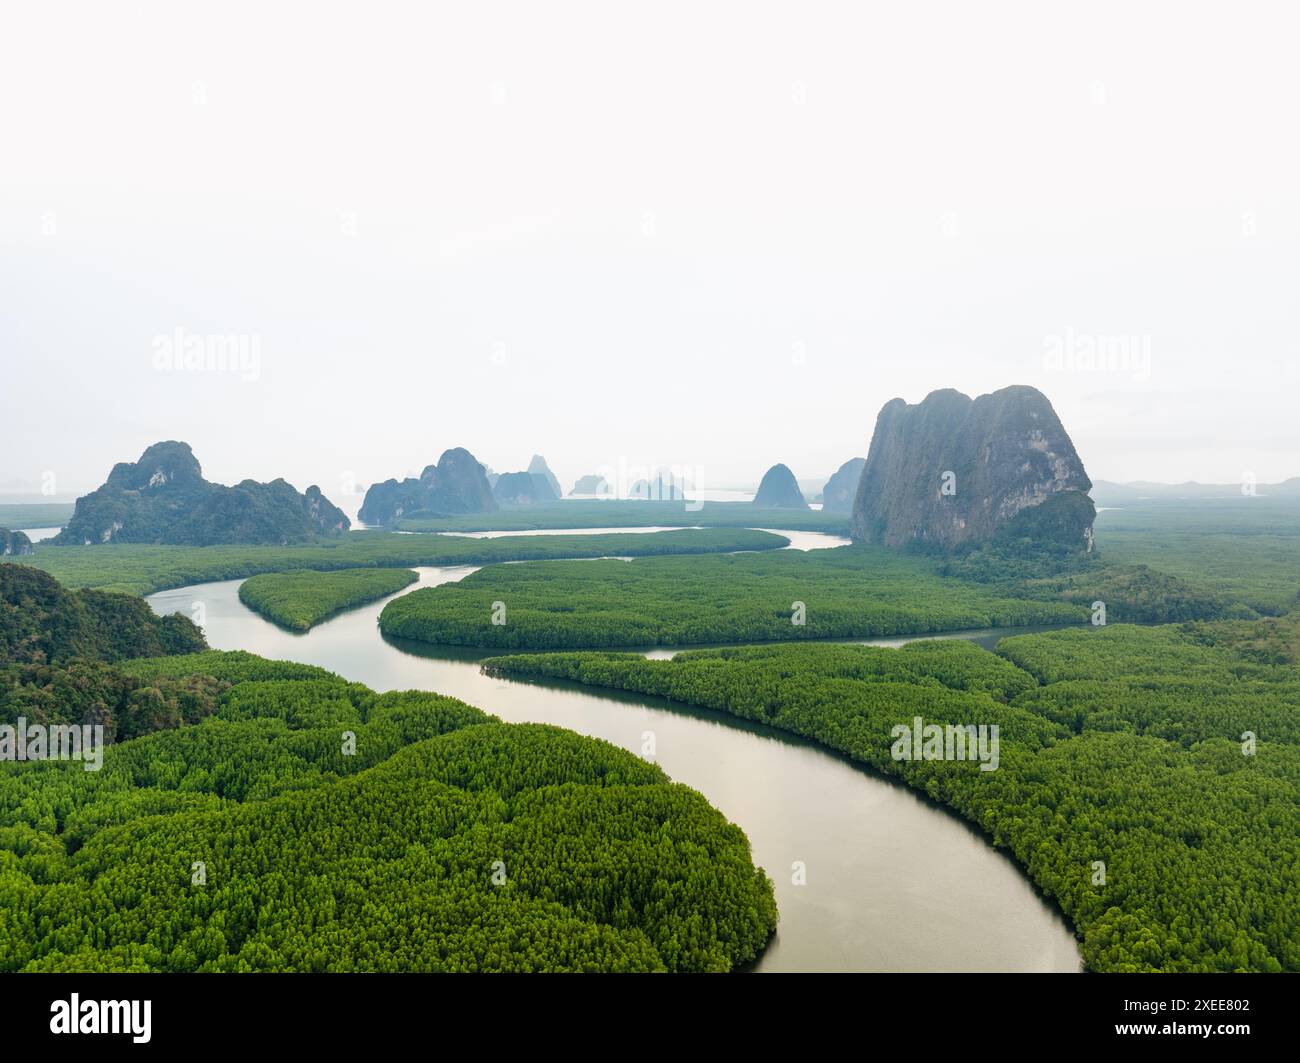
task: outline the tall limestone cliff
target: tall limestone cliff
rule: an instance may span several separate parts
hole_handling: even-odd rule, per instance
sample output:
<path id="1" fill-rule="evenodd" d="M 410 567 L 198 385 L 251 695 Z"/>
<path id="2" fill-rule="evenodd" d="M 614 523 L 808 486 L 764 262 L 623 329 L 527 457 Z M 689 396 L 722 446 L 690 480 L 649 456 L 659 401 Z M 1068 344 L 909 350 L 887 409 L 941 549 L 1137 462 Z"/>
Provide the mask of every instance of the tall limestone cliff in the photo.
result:
<path id="1" fill-rule="evenodd" d="M 403 516 L 418 512 L 434 515 L 450 515 L 496 511 L 498 506 L 484 468 L 467 449 L 457 447 L 445 451 L 436 464 L 426 466 L 419 478 L 393 479 L 370 486 L 358 515 L 367 524 L 390 524 Z"/>
<path id="2" fill-rule="evenodd" d="M 1047 398 L 1034 387 L 1013 386 L 973 399 L 952 389 L 934 391 L 916 406 L 894 398 L 880 411 L 853 508 L 852 535 L 856 541 L 892 545 L 919 543 L 946 548 L 989 540 L 1003 534 L 1048 537 L 1059 543 L 1090 551 L 1095 508 L 1086 493 L 1092 485 L 1070 439 Z"/>
<path id="3" fill-rule="evenodd" d="M 51 543 L 55 545 L 95 545 L 109 543 L 138 543 L 180 545 L 247 544 L 285 544 L 309 541 L 318 536 L 338 534 L 348 529 L 351 521 L 314 486 L 303 495 L 281 478 L 266 484 L 247 479 L 232 487 L 206 481 L 188 443 L 167 440 L 148 447 L 136 463 L 118 462 L 101 488 L 78 499 L 70 522 Z"/>
<path id="4" fill-rule="evenodd" d="M 828 480 L 822 491 L 822 512 L 838 512 L 849 513 L 853 507 L 862 470 L 867 462 L 865 458 L 853 458 L 843 464 Z"/>

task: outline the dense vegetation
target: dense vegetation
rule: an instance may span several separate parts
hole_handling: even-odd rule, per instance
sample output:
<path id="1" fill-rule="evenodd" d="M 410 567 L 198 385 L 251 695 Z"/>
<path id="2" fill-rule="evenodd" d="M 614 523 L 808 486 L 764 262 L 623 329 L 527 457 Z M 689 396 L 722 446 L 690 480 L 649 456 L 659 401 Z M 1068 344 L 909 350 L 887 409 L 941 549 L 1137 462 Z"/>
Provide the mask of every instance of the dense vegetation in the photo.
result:
<path id="1" fill-rule="evenodd" d="M 1057 900 L 1080 934 L 1086 965 L 1098 971 L 1300 971 L 1300 762 L 1300 621 L 1293 619 L 1144 628 L 1114 625 L 1003 639 L 996 655 L 956 640 L 913 643 L 899 650 L 836 645 L 786 645 L 683 652 L 670 661 L 594 652 L 503 657 L 484 664 L 494 674 L 556 677 L 662 696 L 742 716 L 803 735 L 904 780 L 966 817 L 1013 854 L 1043 891 Z M 894 760 L 891 729 L 915 716 L 929 723 L 1000 725 L 1000 766 L 986 773 L 970 761 Z M 1243 738 L 1247 730 L 1259 738 L 1249 756 Z"/>
<path id="2" fill-rule="evenodd" d="M 209 482 L 202 477 L 201 468 L 187 443 L 166 440 L 148 447 L 137 462 L 116 463 L 104 485 L 77 500 L 75 510 L 63 531 L 50 542 L 54 545 L 89 546 L 113 542 L 202 546 L 243 543 L 285 544 L 311 541 L 319 536 L 338 534 L 348 529 L 351 521 L 313 485 L 302 494 L 281 478 L 266 484 L 247 479 L 231 487 Z"/>
<path id="3" fill-rule="evenodd" d="M 342 570 L 328 573 L 301 571 L 255 575 L 242 583 L 239 589 L 240 600 L 255 611 L 288 628 L 304 631 L 336 613 L 392 594 L 416 581 L 418 574 L 408 569 L 363 569 Z"/>
<path id="4" fill-rule="evenodd" d="M 947 562 L 914 553 L 875 546 L 854 546 L 823 550 L 699 558 L 574 565 L 536 564 L 486 568 L 456 583 L 416 591 L 386 605 L 379 623 L 386 634 L 445 644 L 540 649 L 666 645 L 920 634 L 945 630 L 1088 621 L 1093 600 L 1105 598 L 1111 621 L 1150 618 L 1149 614 L 1214 615 L 1219 603 L 1203 603 L 1179 581 L 1126 584 L 1103 566 L 1070 590 L 945 577 Z M 804 624 L 793 623 L 796 601 L 805 604 Z M 495 622 L 494 602 L 505 603 L 504 623 Z"/>
<path id="5" fill-rule="evenodd" d="M 145 680 L 125 672 L 121 666 L 92 661 L 75 661 L 65 664 L 0 664 L 0 724 L 14 724 L 20 719 L 38 725 L 101 725 L 106 743 L 122 741 L 157 731 L 196 722 L 215 712 L 221 684 L 210 676 L 186 675 Z"/>
<path id="6" fill-rule="evenodd" d="M 132 657 L 191 652 L 206 647 L 201 633 L 186 616 L 157 617 L 145 602 L 133 596 L 88 590 L 69 591 L 47 574 L 22 564 L 0 564 L 0 663 L 51 663 L 78 658 L 110 662 Z"/>
<path id="7" fill-rule="evenodd" d="M 214 682 L 204 677 L 178 677 L 146 684 L 109 662 L 162 654 L 188 654 L 207 648 L 202 633 L 183 615 L 159 617 L 138 597 L 87 590 L 68 591 L 43 572 L 16 565 L 0 566 L 0 724 L 13 724 L 21 718 L 35 725 L 101 725 L 109 743 L 200 719 L 214 711 Z"/>
<path id="8" fill-rule="evenodd" d="M 353 578 L 408 579 L 407 565 L 768 547 L 784 541 L 755 531 L 684 531 L 659 534 L 475 539 L 365 532 L 299 547 L 40 547 L 31 564 L 0 564 L 0 722 L 103 723 L 114 745 L 99 773 L 62 763 L 0 763 L 0 970 L 726 970 L 755 956 L 776 923 L 770 883 L 753 867 L 745 837 L 695 794 L 629 754 L 551 727 L 506 726 L 457 701 L 419 692 L 378 694 L 316 668 L 201 650 L 203 636 L 182 616 L 159 619 L 135 597 L 59 587 L 41 568 L 80 584 L 139 591 L 292 568 L 262 582 L 286 592 L 273 609 L 309 617 Z M 933 641 L 895 649 L 804 643 L 682 652 L 670 663 L 602 651 L 497 658 L 485 666 L 497 674 L 557 677 L 673 698 L 787 729 L 898 777 L 960 813 L 1010 852 L 1074 923 L 1091 970 L 1300 970 L 1300 624 L 1295 574 L 1300 568 L 1300 507 L 1282 500 L 1142 506 L 1099 515 L 1094 557 L 1043 549 L 1034 529 L 941 557 L 878 548 L 494 566 L 457 583 L 399 598 L 383 613 L 388 633 L 504 648 L 609 646 L 848 637 L 1086 619 L 1092 600 L 1106 600 L 1111 624 L 1003 639 L 994 655 L 965 642 Z M 981 773 L 972 762 L 894 761 L 890 728 L 920 715 L 926 722 L 999 724 L 999 770 Z M 634 507 L 628 525 L 675 523 L 649 511 L 681 503 L 564 503 L 599 507 L 582 527 L 620 524 L 610 505 Z M 1239 620 L 1134 628 L 1117 620 L 1238 616 Z M 556 523 L 538 510 L 467 519 Z M 356 734 L 355 756 L 341 753 L 343 732 Z M 207 884 L 192 884 L 193 861 L 203 861 Z M 1246 731 L 1259 737 L 1252 756 L 1242 755 Z M 792 624 L 794 602 L 805 603 L 806 623 Z"/>
<path id="9" fill-rule="evenodd" d="M 408 513 L 396 522 L 396 527 L 408 531 L 510 531 L 618 527 L 765 527 L 848 535 L 849 515 L 845 513 L 823 513 L 819 511 L 757 508 L 749 502 L 701 502 L 630 500 L 562 500 L 552 505 L 535 505 L 489 513 L 476 513 L 454 516 Z"/>
<path id="10" fill-rule="evenodd" d="M 1123 564 L 1147 565 L 1175 577 L 1200 584 L 1212 592 L 1264 615 L 1280 615 L 1300 608 L 1300 497 L 1243 497 L 1221 499 L 1151 499 L 1125 504 L 1123 508 L 1099 512 L 1095 532 L 1107 558 Z"/>
<path id="11" fill-rule="evenodd" d="M 0 971 L 342 971 L 727 970 L 754 958 L 774 930 L 776 915 L 770 880 L 752 865 L 746 837 L 692 790 L 670 782 L 659 768 L 613 746 L 545 725 L 505 725 L 458 701 L 425 692 L 377 693 L 307 666 L 213 652 L 123 665 L 127 675 L 160 687 L 195 674 L 217 708 L 195 725 L 160 731 L 110 747 L 99 773 L 59 761 L 0 765 Z"/>
<path id="12" fill-rule="evenodd" d="M 1110 619 L 1149 623 L 1228 617 L 1248 618 L 1257 615 L 1251 608 L 1236 603 L 1196 582 L 1194 572 L 1185 579 L 1145 565 L 1124 564 L 1111 560 L 1109 554 L 1087 555 L 1071 550 L 1063 553 L 1015 540 L 999 539 L 973 548 L 938 557 L 940 576 L 984 585 L 991 592 L 1022 600 L 1067 602 L 1087 606 L 1098 601 L 1105 603 Z"/>
<path id="13" fill-rule="evenodd" d="M 532 536 L 485 539 L 415 535 L 375 531 L 351 532 L 334 539 L 287 547 L 253 545 L 198 547 L 116 544 L 94 547 L 37 547 L 34 555 L 12 561 L 48 571 L 65 585 L 142 594 L 195 583 L 241 578 L 260 573 L 300 569 L 324 571 L 361 567 L 395 567 L 465 565 L 548 558 L 588 558 L 604 556 L 637 556 L 775 549 L 789 544 L 783 536 L 742 529 L 691 529 L 651 533 L 617 533 L 606 535 Z"/>

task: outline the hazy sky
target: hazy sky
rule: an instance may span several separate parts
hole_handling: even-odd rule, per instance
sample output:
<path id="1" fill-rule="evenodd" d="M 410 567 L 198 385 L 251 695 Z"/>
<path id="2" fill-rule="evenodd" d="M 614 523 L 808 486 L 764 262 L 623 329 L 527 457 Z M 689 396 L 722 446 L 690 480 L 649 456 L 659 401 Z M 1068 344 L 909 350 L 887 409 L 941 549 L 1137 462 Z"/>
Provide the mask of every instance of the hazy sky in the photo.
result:
<path id="1" fill-rule="evenodd" d="M 85 491 L 156 439 L 187 439 L 213 480 L 286 478 L 327 491 L 412 472 L 459 444 L 501 472 L 544 453 L 564 484 L 600 467 L 686 465 L 706 487 L 753 482 L 777 460 L 814 480 L 866 449 L 877 411 L 887 400 L 954 386 L 973 395 L 1020 382 L 1049 395 L 1094 478 L 1229 481 L 1300 476 L 1300 321 L 1300 152 L 1295 131 L 1297 16 L 1293 4 L 940 4 L 821 4 L 785 4 L 159 4 L 9 5 L 0 41 L 0 490 L 34 489 L 52 471 L 60 493 Z M 179 343 L 237 337 L 249 372 L 165 366 Z"/>

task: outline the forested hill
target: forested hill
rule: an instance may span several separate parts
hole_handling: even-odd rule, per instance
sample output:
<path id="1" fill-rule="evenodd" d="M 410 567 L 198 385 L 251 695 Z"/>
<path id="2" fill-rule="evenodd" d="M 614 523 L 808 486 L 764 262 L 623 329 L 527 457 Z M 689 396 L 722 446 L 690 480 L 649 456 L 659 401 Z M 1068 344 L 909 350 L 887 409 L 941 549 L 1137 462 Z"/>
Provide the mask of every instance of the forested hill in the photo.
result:
<path id="1" fill-rule="evenodd" d="M 214 652 L 130 663 L 123 669 L 149 686 L 197 673 L 220 685 L 215 715 L 195 725 L 155 733 L 111 747 L 99 773 L 66 762 L 0 763 L 0 971 L 727 971 L 755 959 L 776 928 L 772 883 L 752 862 L 745 835 L 691 789 L 671 782 L 659 768 L 609 744 L 544 725 L 506 725 L 459 701 L 425 692 L 378 693 L 307 666 Z"/>
<path id="2" fill-rule="evenodd" d="M 194 545 L 249 543 L 282 544 L 308 542 L 319 536 L 337 535 L 348 529 L 351 521 L 313 485 L 302 494 L 282 479 L 261 483 L 248 479 L 232 487 L 206 481 L 188 443 L 168 441 L 151 445 L 136 462 L 118 462 L 102 487 L 78 499 L 71 521 L 51 543 L 62 546 L 86 546 L 114 543 Z"/>
<path id="3" fill-rule="evenodd" d="M 207 648 L 202 632 L 186 617 L 178 614 L 160 618 L 138 597 L 87 590 L 69 591 L 46 573 L 22 565 L 0 564 L 0 724 L 14 724 L 21 719 L 36 725 L 102 725 L 107 743 L 196 721 L 214 712 L 218 683 L 205 677 L 166 680 L 147 685 L 111 664 L 135 657 L 190 653 Z"/>
<path id="4" fill-rule="evenodd" d="M 126 658 L 190 652 L 207 648 L 202 633 L 188 618 L 178 614 L 158 618 L 143 600 L 133 596 L 89 590 L 70 591 L 45 572 L 20 564 L 0 564 L 0 664 L 60 662 L 78 658 L 99 661 L 118 661 Z"/>

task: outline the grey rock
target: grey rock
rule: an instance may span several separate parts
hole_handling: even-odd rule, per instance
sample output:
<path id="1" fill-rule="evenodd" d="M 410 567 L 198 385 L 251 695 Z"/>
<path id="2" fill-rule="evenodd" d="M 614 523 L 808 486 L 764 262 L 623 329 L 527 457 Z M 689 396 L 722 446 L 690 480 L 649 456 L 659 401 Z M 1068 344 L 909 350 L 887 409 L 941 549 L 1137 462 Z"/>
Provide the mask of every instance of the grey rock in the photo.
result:
<path id="1" fill-rule="evenodd" d="M 759 508 L 773 508 L 808 509 L 808 505 L 798 486 L 795 476 L 785 464 L 778 464 L 773 466 L 764 474 L 752 504 Z"/>
<path id="2" fill-rule="evenodd" d="M 843 464 L 831 477 L 822 489 L 823 512 L 851 512 L 857 493 L 858 484 L 866 462 L 866 458 L 853 458 Z"/>
<path id="3" fill-rule="evenodd" d="M 1092 486 L 1075 448 L 1047 398 L 1034 387 L 1013 386 L 973 399 L 952 389 L 934 391 L 916 406 L 894 398 L 880 411 L 853 508 L 851 533 L 855 541 L 896 545 L 918 542 L 949 548 L 963 543 L 988 540 L 1021 513 L 1069 491 L 1081 496 L 1066 507 L 1051 507 L 1070 514 L 1069 530 L 1059 529 L 1085 550 L 1091 543 L 1092 504 L 1085 494 Z"/>

